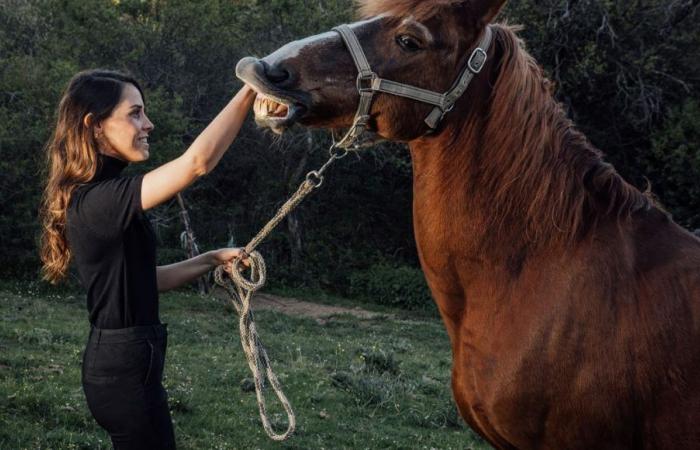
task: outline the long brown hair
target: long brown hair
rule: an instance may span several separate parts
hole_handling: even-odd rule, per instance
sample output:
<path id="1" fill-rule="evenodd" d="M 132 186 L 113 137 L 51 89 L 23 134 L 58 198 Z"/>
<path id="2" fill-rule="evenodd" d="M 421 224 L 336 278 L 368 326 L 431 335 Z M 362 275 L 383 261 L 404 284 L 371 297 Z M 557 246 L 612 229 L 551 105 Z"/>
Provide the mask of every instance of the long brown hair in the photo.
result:
<path id="1" fill-rule="evenodd" d="M 42 230 L 40 254 L 43 265 L 42 270 L 44 279 L 55 284 L 65 277 L 71 256 L 66 236 L 66 213 L 72 193 L 77 186 L 91 180 L 96 173 L 98 162 L 98 144 L 94 132 L 94 126 L 109 116 L 120 100 L 124 86 L 128 83 L 132 84 L 143 94 L 141 87 L 132 77 L 119 72 L 104 70 L 90 70 L 77 73 L 70 81 L 59 104 L 55 129 L 45 147 L 47 159 L 47 179 L 40 211 Z M 91 120 L 86 120 L 87 115 L 91 115 Z"/>

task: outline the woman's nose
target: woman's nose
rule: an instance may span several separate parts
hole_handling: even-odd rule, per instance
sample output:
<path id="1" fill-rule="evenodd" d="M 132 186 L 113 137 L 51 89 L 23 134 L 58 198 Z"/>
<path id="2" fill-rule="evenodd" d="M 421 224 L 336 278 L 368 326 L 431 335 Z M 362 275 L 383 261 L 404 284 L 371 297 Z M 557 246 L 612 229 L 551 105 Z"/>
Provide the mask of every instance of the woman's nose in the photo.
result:
<path id="1" fill-rule="evenodd" d="M 154 125 L 147 116 L 146 118 L 146 123 L 144 127 L 144 128 L 146 131 L 150 131 L 154 129 Z"/>

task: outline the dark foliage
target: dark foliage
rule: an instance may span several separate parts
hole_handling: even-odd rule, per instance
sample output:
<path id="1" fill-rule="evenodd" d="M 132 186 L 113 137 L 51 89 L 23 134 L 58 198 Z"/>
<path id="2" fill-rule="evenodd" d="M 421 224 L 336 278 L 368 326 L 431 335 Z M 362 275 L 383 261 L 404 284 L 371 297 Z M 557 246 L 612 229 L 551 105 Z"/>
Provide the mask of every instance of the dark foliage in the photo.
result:
<path id="1" fill-rule="evenodd" d="M 144 82 L 149 113 L 154 123 L 152 161 L 134 170 L 145 171 L 180 154 L 240 86 L 232 72 L 240 56 L 262 55 L 291 40 L 324 30 L 353 18 L 351 1 L 255 0 L 226 1 L 148 0 L 95 1 L 63 0 L 4 0 L 0 13 L 0 193 L 1 277 L 36 279 L 38 271 L 37 238 L 43 145 L 48 137 L 61 91 L 74 72 L 94 66 L 127 70 Z M 653 2 L 600 0 L 575 1 L 511 1 L 504 15 L 510 23 L 523 24 L 522 37 L 557 85 L 557 95 L 579 126 L 630 181 L 645 190 L 647 183 L 683 226 L 700 228 L 698 176 L 700 172 L 700 132 L 698 0 Z M 416 307 L 430 300 L 418 267 L 411 226 L 411 173 L 409 155 L 400 145 L 387 145 L 336 164 L 323 186 L 261 248 L 269 263 L 273 282 L 295 287 L 308 286 Z M 323 164 L 330 139 L 325 133 L 297 130 L 280 139 L 247 124 L 218 169 L 185 192 L 195 233 L 202 249 L 245 244 L 293 191 L 306 172 Z M 160 239 L 160 257 L 163 262 L 185 257 L 178 241 L 182 228 L 175 203 L 153 210 L 152 218 Z"/>

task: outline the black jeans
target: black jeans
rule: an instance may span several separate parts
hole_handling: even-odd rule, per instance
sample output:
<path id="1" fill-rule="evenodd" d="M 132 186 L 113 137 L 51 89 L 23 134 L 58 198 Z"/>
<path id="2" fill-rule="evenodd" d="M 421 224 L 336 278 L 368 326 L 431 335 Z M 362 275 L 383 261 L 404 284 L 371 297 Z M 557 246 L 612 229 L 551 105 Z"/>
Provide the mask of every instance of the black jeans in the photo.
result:
<path id="1" fill-rule="evenodd" d="M 164 325 L 142 326 L 111 330 L 92 328 L 83 357 L 82 383 L 88 406 L 97 423 L 109 433 L 114 449 L 175 449 L 175 442 L 173 428 L 167 401 L 167 394 L 162 384 L 162 380 L 167 342 L 167 329 Z"/>

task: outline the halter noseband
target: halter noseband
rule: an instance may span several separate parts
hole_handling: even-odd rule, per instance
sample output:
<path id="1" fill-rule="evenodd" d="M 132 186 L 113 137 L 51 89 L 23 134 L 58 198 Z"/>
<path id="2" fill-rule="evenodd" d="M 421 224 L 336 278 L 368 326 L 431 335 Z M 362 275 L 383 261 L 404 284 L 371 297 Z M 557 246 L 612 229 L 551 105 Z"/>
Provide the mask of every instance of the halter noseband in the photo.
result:
<path id="1" fill-rule="evenodd" d="M 480 73 L 485 64 L 492 39 L 492 32 L 489 25 L 485 29 L 484 35 L 478 45 L 473 51 L 464 69 L 449 91 L 443 94 L 380 78 L 371 68 L 356 36 L 350 27 L 345 24 L 332 29 L 339 33 L 351 54 L 358 71 L 356 82 L 357 89 L 360 95 L 360 99 L 357 111 L 351 127 L 345 135 L 335 146 L 342 148 L 359 147 L 357 141 L 366 130 L 370 117 L 369 113 L 373 97 L 375 92 L 382 92 L 404 97 L 430 104 L 435 106 L 424 122 L 434 131 L 443 118 L 454 106 L 456 102 L 466 90 L 468 86 L 476 74 Z"/>

